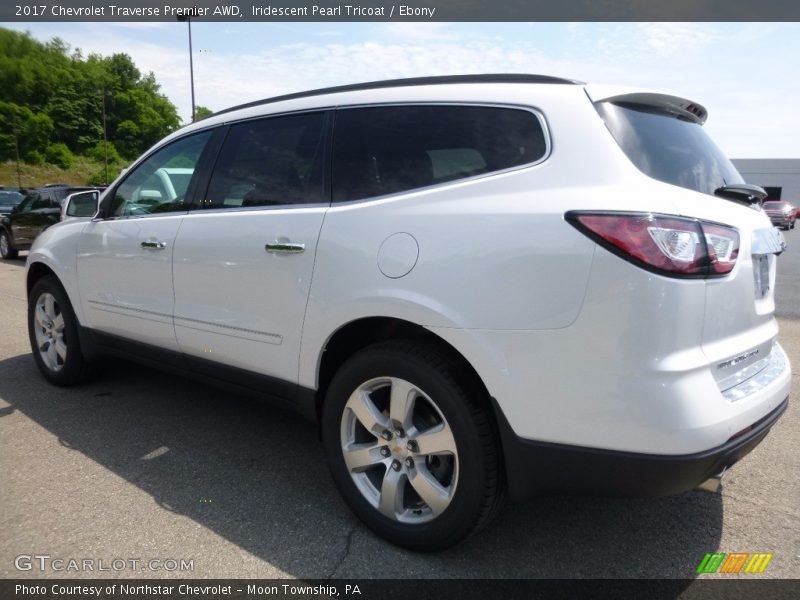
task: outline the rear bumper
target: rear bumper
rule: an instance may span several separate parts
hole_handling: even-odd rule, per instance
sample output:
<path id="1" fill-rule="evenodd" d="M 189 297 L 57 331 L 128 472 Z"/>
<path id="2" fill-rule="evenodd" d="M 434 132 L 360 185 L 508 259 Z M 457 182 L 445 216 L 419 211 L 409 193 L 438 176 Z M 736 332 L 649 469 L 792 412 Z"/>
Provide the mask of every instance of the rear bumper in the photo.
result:
<path id="1" fill-rule="evenodd" d="M 527 440 L 517 436 L 495 403 L 495 409 L 504 455 L 509 495 L 512 501 L 522 501 L 538 494 L 551 493 L 575 493 L 632 496 L 664 496 L 688 491 L 737 462 L 760 443 L 788 406 L 788 396 L 778 407 L 751 425 L 749 430 L 719 446 L 705 451 L 682 455 L 659 455 L 614 451 Z"/>

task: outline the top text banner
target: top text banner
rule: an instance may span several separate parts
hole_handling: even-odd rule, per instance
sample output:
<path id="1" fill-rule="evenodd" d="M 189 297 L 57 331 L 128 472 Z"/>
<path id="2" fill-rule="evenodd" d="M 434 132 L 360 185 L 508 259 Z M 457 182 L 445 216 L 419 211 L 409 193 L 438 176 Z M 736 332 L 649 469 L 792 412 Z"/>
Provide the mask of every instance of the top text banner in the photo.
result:
<path id="1" fill-rule="evenodd" d="M 225 4 L 214 0 L 177 1 L 151 0 L 33 0 L 26 2 L 19 0 L 1 0 L 0 5 L 0 22 L 81 21 L 125 21 L 129 22 L 170 21 L 186 17 L 200 21 L 232 21 L 236 22 L 277 21 L 341 22 L 436 21 L 450 22 L 577 21 L 800 21 L 800 3 L 796 0 L 671 0 L 667 2 L 635 0 L 403 0 L 397 3 L 390 0 L 335 1 L 327 0 L 234 1 Z"/>

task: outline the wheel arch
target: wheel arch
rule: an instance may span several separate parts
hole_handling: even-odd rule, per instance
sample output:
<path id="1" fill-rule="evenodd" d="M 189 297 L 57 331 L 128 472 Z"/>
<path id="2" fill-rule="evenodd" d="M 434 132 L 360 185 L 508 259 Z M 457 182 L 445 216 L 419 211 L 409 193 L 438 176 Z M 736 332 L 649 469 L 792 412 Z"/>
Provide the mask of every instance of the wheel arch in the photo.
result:
<path id="1" fill-rule="evenodd" d="M 51 275 L 59 282 L 62 288 L 65 287 L 51 267 L 41 262 L 33 262 L 30 263 L 26 277 L 26 295 L 29 296 L 32 289 L 36 282 L 46 276 Z"/>
<path id="2" fill-rule="evenodd" d="M 423 339 L 435 345 L 452 364 L 455 374 L 462 379 L 469 388 L 477 391 L 476 397 L 494 417 L 494 408 L 490 398 L 488 389 L 483 380 L 469 361 L 457 348 L 435 333 L 426 328 L 415 323 L 394 317 L 364 317 L 348 322 L 337 329 L 329 336 L 320 353 L 317 370 L 317 389 L 315 397 L 316 414 L 319 420 L 325 395 L 332 379 L 338 369 L 357 352 L 376 343 L 395 340 Z"/>
<path id="3" fill-rule="evenodd" d="M 53 277 L 63 291 L 69 301 L 77 322 L 78 331 L 78 335 L 83 354 L 89 360 L 93 360 L 97 357 L 97 352 L 93 342 L 86 329 L 82 325 L 80 314 L 73 297 L 71 297 L 69 289 L 55 271 L 55 270 L 45 263 L 40 261 L 28 262 L 26 277 L 26 299 L 30 302 L 30 294 L 37 282 L 45 277 L 49 276 Z"/>

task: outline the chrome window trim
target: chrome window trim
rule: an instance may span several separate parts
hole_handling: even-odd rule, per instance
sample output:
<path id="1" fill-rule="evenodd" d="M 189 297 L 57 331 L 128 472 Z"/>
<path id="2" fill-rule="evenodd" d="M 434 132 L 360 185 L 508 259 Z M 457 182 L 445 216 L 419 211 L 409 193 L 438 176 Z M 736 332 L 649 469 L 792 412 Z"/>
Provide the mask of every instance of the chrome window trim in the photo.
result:
<path id="1" fill-rule="evenodd" d="M 263 211 L 274 211 L 292 209 L 325 209 L 330 208 L 331 202 L 318 202 L 320 203 L 285 204 L 275 205 L 233 206 L 226 208 L 221 207 L 211 208 L 206 208 L 198 207 L 188 211 L 186 216 L 205 215 L 210 215 L 222 213 L 254 212 Z"/>

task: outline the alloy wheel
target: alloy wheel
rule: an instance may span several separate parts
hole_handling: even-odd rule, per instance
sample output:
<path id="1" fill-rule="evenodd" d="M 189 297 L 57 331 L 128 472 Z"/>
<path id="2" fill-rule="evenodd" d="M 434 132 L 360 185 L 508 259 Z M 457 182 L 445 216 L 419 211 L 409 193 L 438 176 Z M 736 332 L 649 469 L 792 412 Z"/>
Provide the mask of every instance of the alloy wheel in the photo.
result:
<path id="1" fill-rule="evenodd" d="M 442 514 L 450 505 L 458 483 L 459 469 L 458 452 L 452 431 L 441 410 L 427 394 L 409 381 L 393 377 L 380 377 L 364 382 L 348 398 L 342 415 L 340 432 L 341 446 L 346 466 L 358 490 L 370 504 L 385 516 L 395 521 L 411 524 L 427 522 Z"/>
<path id="2" fill-rule="evenodd" d="M 57 372 L 63 368 L 67 357 L 67 344 L 65 338 L 65 326 L 64 317 L 56 299 L 52 294 L 46 292 L 41 294 L 36 302 L 34 314 L 34 331 L 37 349 L 44 364 L 50 371 Z"/>

